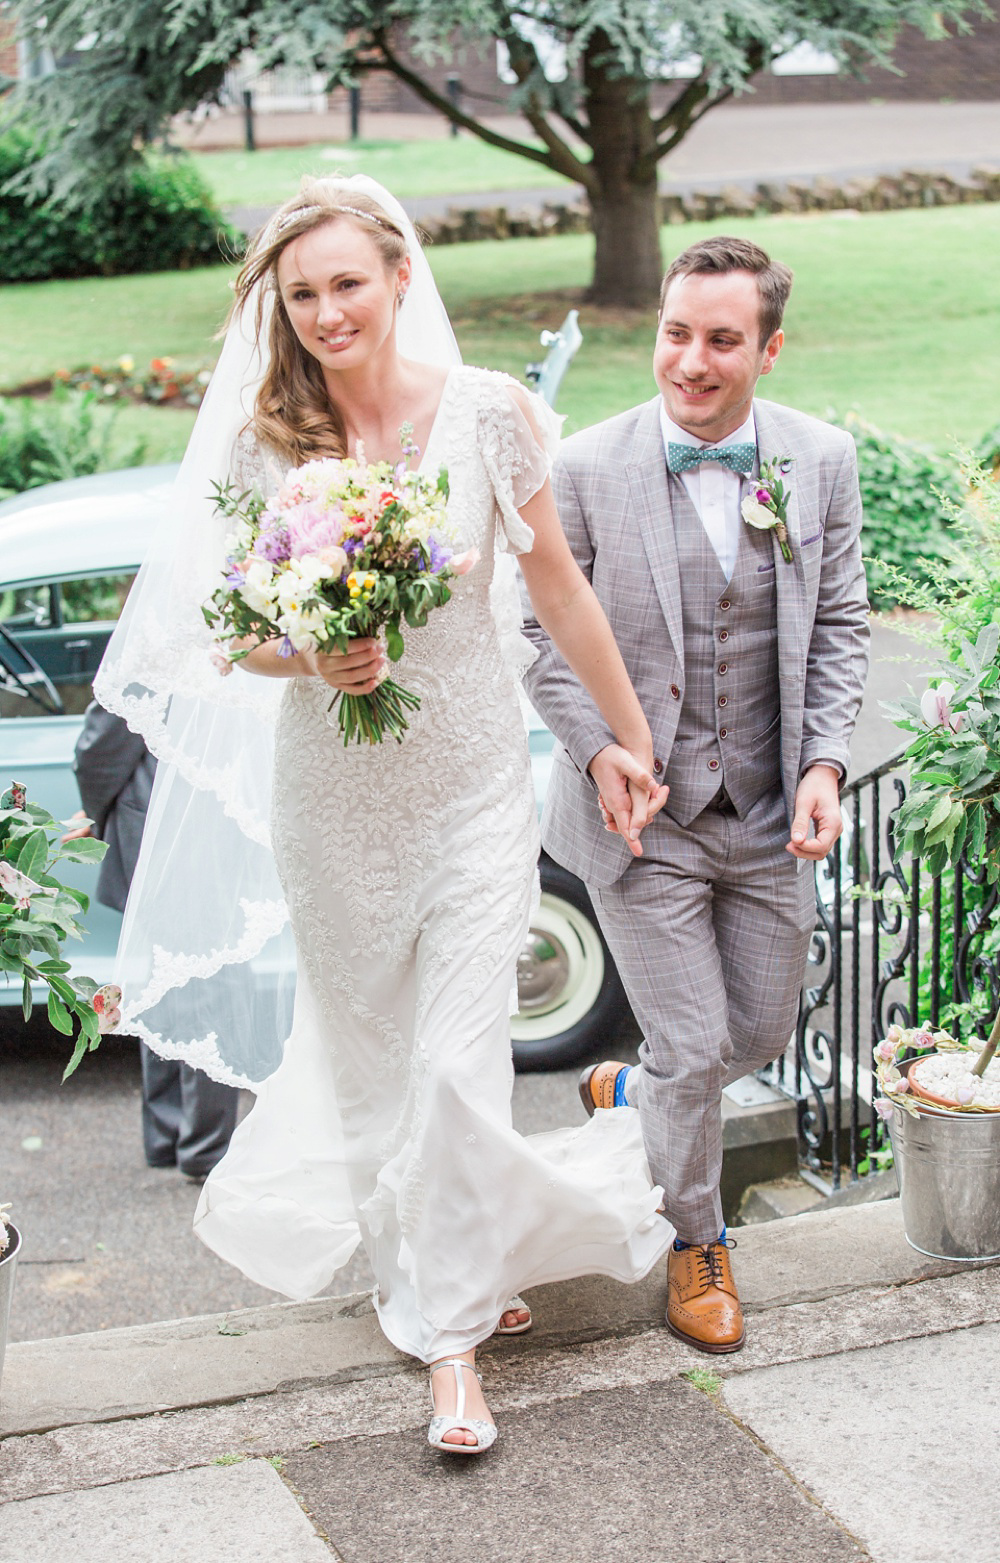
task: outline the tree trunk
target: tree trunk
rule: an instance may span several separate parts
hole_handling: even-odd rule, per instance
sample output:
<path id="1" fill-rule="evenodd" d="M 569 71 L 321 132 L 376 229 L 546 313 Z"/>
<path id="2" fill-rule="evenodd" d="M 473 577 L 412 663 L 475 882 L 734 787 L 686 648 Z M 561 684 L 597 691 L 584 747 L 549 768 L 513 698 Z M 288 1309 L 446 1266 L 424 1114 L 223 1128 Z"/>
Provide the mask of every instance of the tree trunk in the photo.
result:
<path id="1" fill-rule="evenodd" d="M 604 36 L 595 34 L 588 47 L 583 68 L 585 100 L 592 138 L 594 186 L 588 191 L 596 242 L 595 271 L 588 297 L 596 303 L 645 308 L 656 306 L 663 268 L 659 239 L 659 208 L 655 160 L 648 158 L 656 139 L 649 109 L 649 84 L 646 80 L 609 75 L 605 61 L 610 58 L 610 48 Z M 652 173 L 639 179 L 634 170 L 643 157 L 651 163 Z"/>

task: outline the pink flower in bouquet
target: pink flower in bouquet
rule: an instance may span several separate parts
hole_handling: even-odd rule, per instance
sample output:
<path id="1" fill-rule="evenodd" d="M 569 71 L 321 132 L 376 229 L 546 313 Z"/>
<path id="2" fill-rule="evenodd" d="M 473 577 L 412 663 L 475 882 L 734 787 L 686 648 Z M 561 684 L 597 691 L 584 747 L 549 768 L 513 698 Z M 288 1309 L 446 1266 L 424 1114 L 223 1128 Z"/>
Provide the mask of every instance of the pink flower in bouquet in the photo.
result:
<path id="1" fill-rule="evenodd" d="M 330 546 L 319 549 L 315 557 L 323 566 L 325 575 L 329 578 L 341 578 L 348 566 L 348 556 L 344 548 L 339 546 Z"/>
<path id="2" fill-rule="evenodd" d="M 216 671 L 224 678 L 233 672 L 233 664 L 229 657 L 216 643 L 210 648 L 209 657 Z"/>
<path id="3" fill-rule="evenodd" d="M 463 576 L 471 571 L 479 560 L 480 555 L 478 549 L 473 548 L 462 554 L 451 559 L 449 568 L 455 575 Z"/>
<path id="4" fill-rule="evenodd" d="M 896 1056 L 897 1044 L 886 1038 L 879 1042 L 874 1050 L 876 1058 L 885 1062 L 892 1062 Z"/>
<path id="5" fill-rule="evenodd" d="M 305 504 L 288 513 L 286 521 L 293 558 L 301 558 L 308 554 L 318 554 L 322 549 L 339 546 L 343 537 L 345 517 L 341 511 L 326 511 L 314 504 Z"/>
<path id="6" fill-rule="evenodd" d="M 875 1111 L 882 1120 L 886 1121 L 892 1118 L 894 1109 L 893 1104 L 888 1098 L 881 1097 L 876 1099 L 874 1103 Z"/>

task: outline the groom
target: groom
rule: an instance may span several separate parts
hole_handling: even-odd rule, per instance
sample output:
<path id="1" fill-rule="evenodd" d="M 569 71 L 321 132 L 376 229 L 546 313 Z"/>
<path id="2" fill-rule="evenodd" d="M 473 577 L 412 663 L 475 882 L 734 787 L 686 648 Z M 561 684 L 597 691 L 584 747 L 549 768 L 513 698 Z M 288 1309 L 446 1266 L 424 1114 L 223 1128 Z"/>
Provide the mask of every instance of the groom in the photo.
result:
<path id="1" fill-rule="evenodd" d="M 734 1352 L 745 1342 L 743 1316 L 729 1260 L 720 1199 L 722 1087 L 779 1056 L 793 1032 L 815 910 L 813 864 L 825 857 L 842 830 L 838 795 L 867 668 L 867 600 L 859 541 L 861 509 L 853 441 L 838 429 L 753 395 L 758 379 L 772 370 L 783 344 L 781 322 L 793 275 L 747 240 L 716 236 L 680 253 L 664 276 L 653 364 L 657 398 L 565 441 L 553 477 L 556 499 L 573 551 L 608 615 L 653 734 L 655 779 L 670 787 L 666 806 L 644 830 L 638 856 L 607 821 L 617 777 L 604 752 L 614 737 L 536 620 L 525 626 L 540 655 L 525 679 L 531 699 L 559 740 L 542 827 L 547 853 L 585 881 L 643 1035 L 638 1069 L 608 1062 L 585 1072 L 580 1089 L 588 1110 L 637 1106 L 652 1178 L 664 1189 L 664 1210 L 678 1234 L 668 1261 L 668 1327 L 703 1352 Z"/>

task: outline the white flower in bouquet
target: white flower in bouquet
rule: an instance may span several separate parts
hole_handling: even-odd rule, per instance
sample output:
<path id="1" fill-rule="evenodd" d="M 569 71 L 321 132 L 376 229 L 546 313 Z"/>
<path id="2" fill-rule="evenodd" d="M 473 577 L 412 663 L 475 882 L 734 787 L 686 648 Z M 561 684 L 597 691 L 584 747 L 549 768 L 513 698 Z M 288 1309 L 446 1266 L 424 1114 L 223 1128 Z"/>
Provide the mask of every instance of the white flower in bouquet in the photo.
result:
<path id="1" fill-rule="evenodd" d="M 451 596 L 448 580 L 473 568 L 478 556 L 472 550 L 455 560 L 446 508 L 449 488 L 444 470 L 432 478 L 406 468 L 406 458 L 415 455 L 410 428 L 401 429 L 403 461 L 368 464 L 363 457 L 313 459 L 290 473 L 274 495 L 234 495 L 230 486 L 217 490 L 218 507 L 234 521 L 228 539 L 225 581 L 203 607 L 230 664 L 246 656 L 253 645 L 277 639 L 282 657 L 306 650 L 344 653 L 353 638 L 382 636 L 390 661 L 397 662 L 404 652 L 403 627 L 422 628 L 431 610 L 444 605 Z M 344 742 L 381 742 L 387 732 L 400 741 L 407 727 L 406 712 L 419 708 L 419 699 L 388 677 L 370 695 L 335 695 Z"/>

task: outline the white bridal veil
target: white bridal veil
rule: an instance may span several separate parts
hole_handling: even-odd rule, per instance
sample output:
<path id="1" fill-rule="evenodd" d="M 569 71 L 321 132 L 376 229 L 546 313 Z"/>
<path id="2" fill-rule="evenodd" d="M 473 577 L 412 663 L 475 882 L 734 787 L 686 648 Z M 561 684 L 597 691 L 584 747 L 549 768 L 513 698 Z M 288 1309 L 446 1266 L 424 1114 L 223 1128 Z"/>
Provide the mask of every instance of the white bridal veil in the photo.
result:
<path id="1" fill-rule="evenodd" d="M 255 297 L 231 323 L 171 496 L 168 513 L 153 540 L 95 681 L 95 696 L 105 708 L 122 716 L 159 761 L 142 847 L 124 918 L 117 974 L 124 990 L 122 1031 L 138 1035 L 165 1058 L 183 1058 L 222 1082 L 253 1087 L 275 1069 L 290 1025 L 294 982 L 294 957 L 284 904 L 268 840 L 274 725 L 285 683 L 237 671 L 222 679 L 208 657 L 213 639 L 200 606 L 220 582 L 226 524 L 213 508 L 212 483 L 228 480 L 236 438 L 252 416 L 255 394 L 267 364 L 268 295 L 262 331 L 257 336 Z M 375 181 L 361 175 L 332 180 L 349 207 L 352 193 L 372 196 L 405 234 L 413 276 L 397 318 L 397 344 L 404 357 L 443 366 L 460 363 L 460 352 L 426 259 L 400 203 Z"/>

